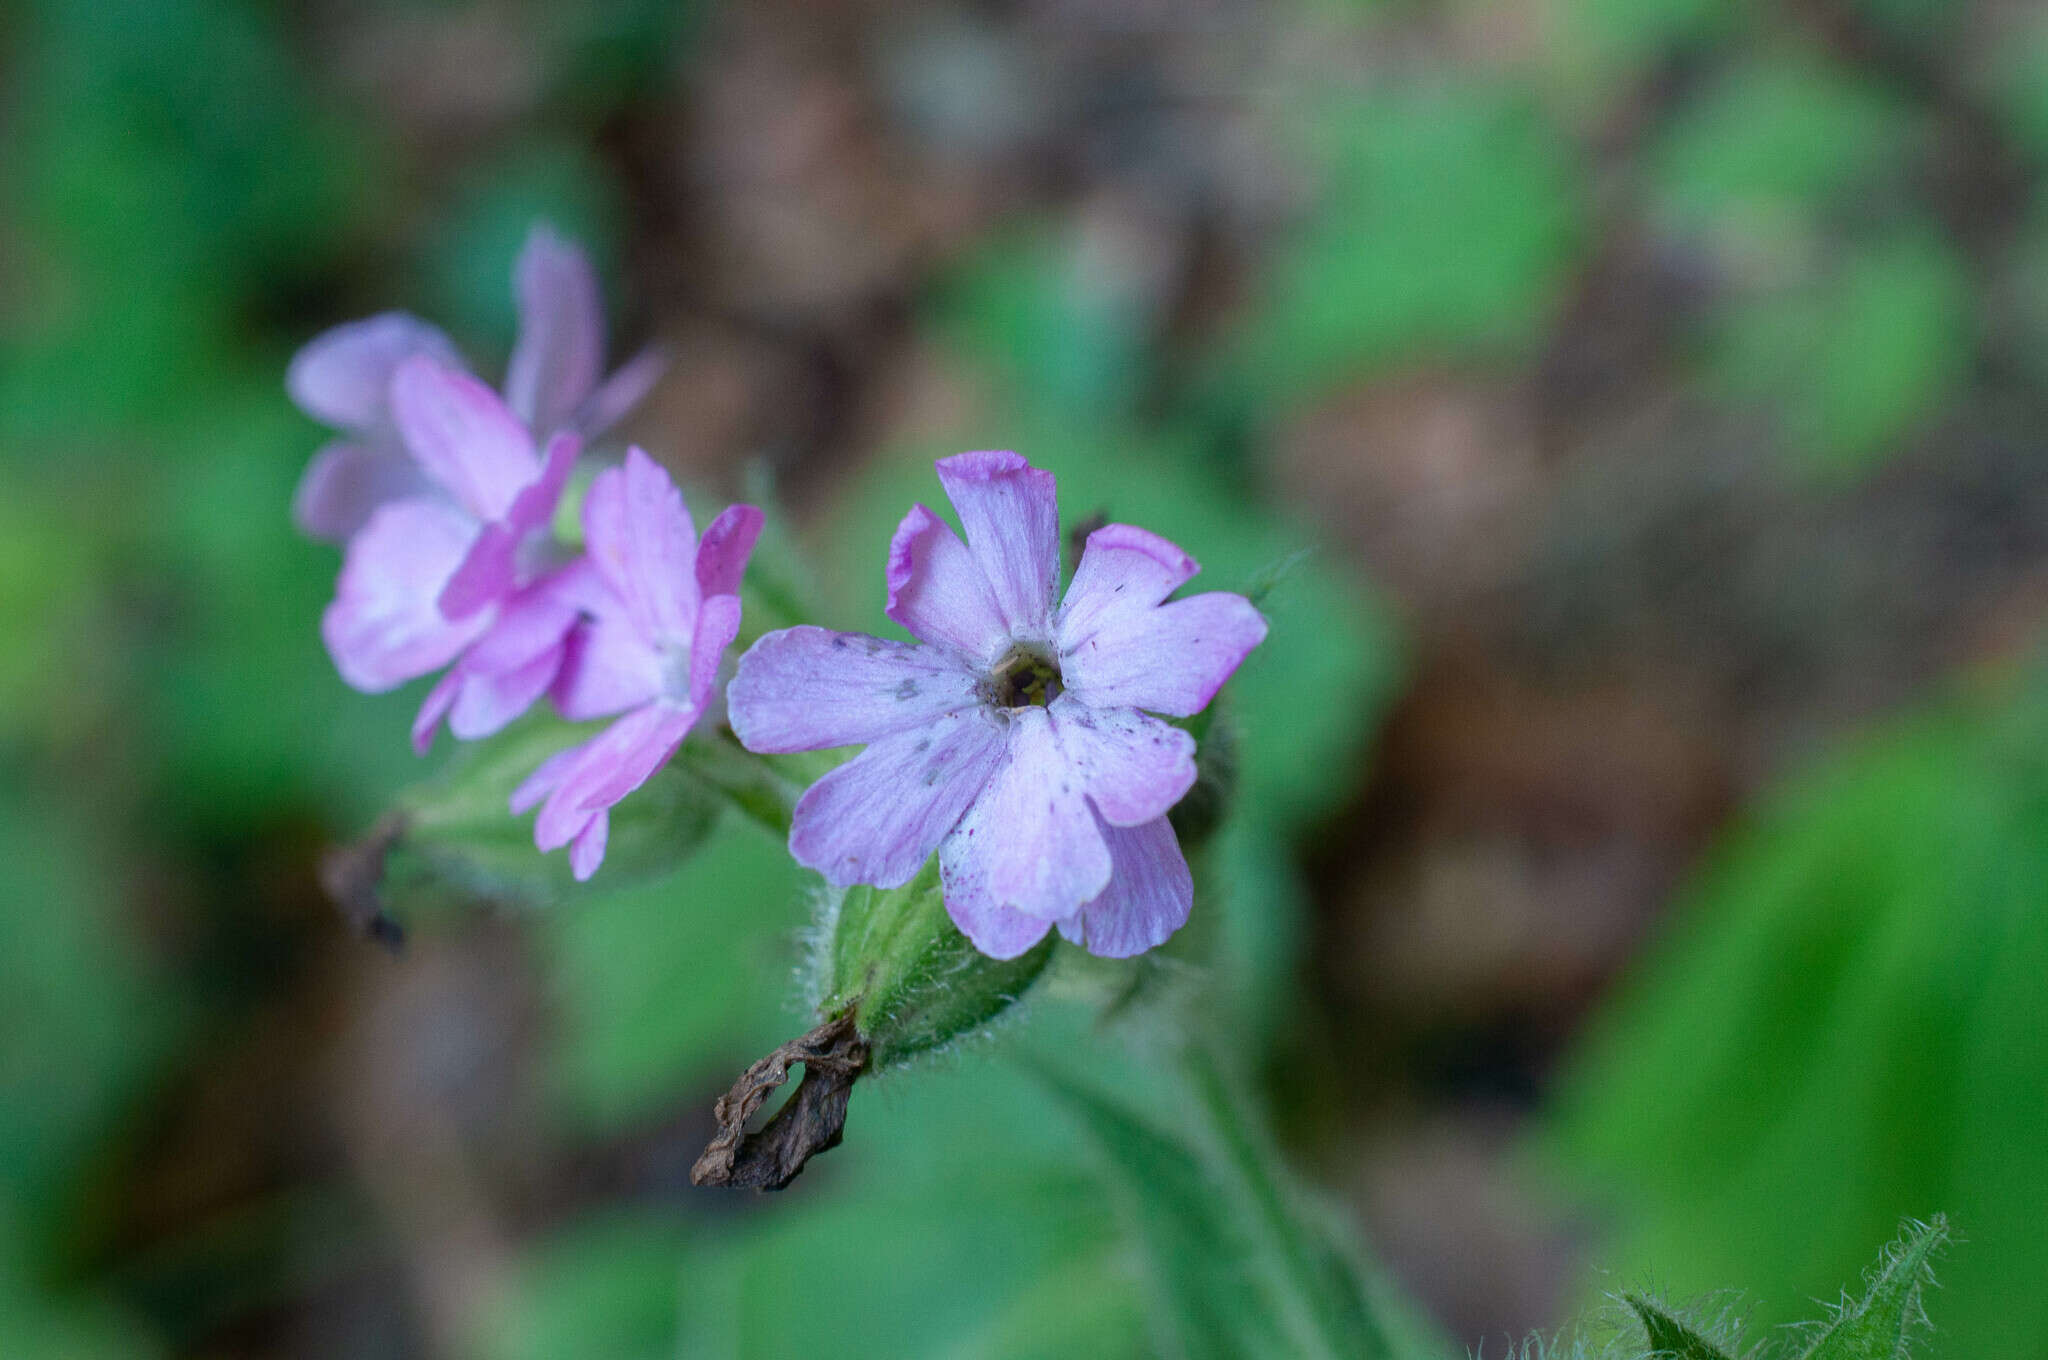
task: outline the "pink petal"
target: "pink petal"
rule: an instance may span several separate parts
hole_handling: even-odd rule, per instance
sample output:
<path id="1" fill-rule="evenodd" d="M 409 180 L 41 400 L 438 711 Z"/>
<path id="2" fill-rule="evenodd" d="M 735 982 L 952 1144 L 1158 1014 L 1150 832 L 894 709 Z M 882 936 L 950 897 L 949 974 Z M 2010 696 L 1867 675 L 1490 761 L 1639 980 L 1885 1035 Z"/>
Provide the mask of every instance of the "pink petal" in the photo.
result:
<path id="1" fill-rule="evenodd" d="M 623 604 L 630 619 L 653 644 L 686 645 L 693 631 L 698 599 L 695 571 L 696 537 L 684 499 L 663 468 L 635 446 L 629 449 L 623 466 L 605 470 L 593 481 L 582 510 L 587 553 Z"/>
<path id="2" fill-rule="evenodd" d="M 937 473 L 959 516 L 969 550 L 979 566 L 1007 631 L 1017 637 L 1044 636 L 1056 597 L 1060 558 L 1060 534 L 1054 475 L 1032 467 L 1014 452 L 968 452 L 937 461 Z"/>
<path id="3" fill-rule="evenodd" d="M 980 953 L 995 959 L 1009 959 L 1019 957 L 1037 944 L 1051 928 L 1051 922 L 992 902 L 985 897 L 956 897 L 949 892 L 945 901 L 949 916 Z"/>
<path id="4" fill-rule="evenodd" d="M 667 367 L 669 357 L 658 349 L 651 347 L 642 351 L 608 378 L 584 403 L 573 419 L 574 428 L 593 440 L 619 423 L 651 392 Z"/>
<path id="5" fill-rule="evenodd" d="M 410 730 L 410 737 L 416 755 L 424 756 L 430 751 L 437 730 L 456 700 L 461 688 L 463 678 L 458 669 L 450 669 L 430 690 L 417 713 Z"/>
<path id="6" fill-rule="evenodd" d="M 1063 647 L 1078 646 L 1106 626 L 1133 619 L 1164 602 L 1171 593 L 1200 570 L 1194 560 L 1169 541 L 1136 526 L 1110 524 L 1090 534 L 1058 615 L 1058 637 Z"/>
<path id="7" fill-rule="evenodd" d="M 1188 733 L 1132 708 L 1096 709 L 1077 702 L 1070 694 L 1063 694 L 1049 706 L 1062 752 L 1105 822 L 1122 828 L 1159 819 L 1185 795 L 1197 779 L 1194 738 Z"/>
<path id="8" fill-rule="evenodd" d="M 691 644 L 687 695 L 690 705 L 700 710 L 706 706 L 716 682 L 718 669 L 725 653 L 737 636 L 741 621 L 742 605 L 738 595 L 714 595 L 705 600 L 699 612 L 695 636 Z"/>
<path id="9" fill-rule="evenodd" d="M 549 795 L 535 824 L 536 843 L 544 852 L 561 847 L 583 831 L 591 813 L 607 808 L 641 785 L 670 758 L 697 719 L 696 711 L 664 702 L 655 702 L 629 713 L 611 724 L 604 732 L 578 749 L 580 756 Z"/>
<path id="10" fill-rule="evenodd" d="M 366 523 L 371 513 L 385 503 L 430 491 L 432 486 L 396 441 L 369 435 L 330 442 L 317 453 L 302 476 L 293 498 L 293 520 L 308 537 L 343 543 Z"/>
<path id="11" fill-rule="evenodd" d="M 723 594 L 738 595 L 746 566 L 764 523 L 764 513 L 756 507 L 741 504 L 728 507 L 709 526 L 697 548 L 695 572 L 700 594 L 705 597 Z"/>
<path id="12" fill-rule="evenodd" d="M 852 760 L 824 775 L 797 801 L 789 842 L 792 856 L 836 884 L 868 883 L 896 887 L 913 877 L 983 789 L 1003 754 L 1002 732 L 977 710 L 967 710 L 942 716 L 926 726 L 881 738 Z"/>
<path id="13" fill-rule="evenodd" d="M 450 576 L 436 599 L 437 608 L 450 620 L 464 619 L 509 595 L 515 589 L 519 538 L 503 523 L 486 524 L 475 538 L 460 564 Z"/>
<path id="14" fill-rule="evenodd" d="M 602 863 L 608 839 L 609 819 L 608 810 L 601 809 L 592 814 L 582 830 L 570 843 L 570 860 L 574 879 L 579 882 L 587 881 Z"/>
<path id="15" fill-rule="evenodd" d="M 803 625 L 763 636 L 743 657 L 727 692 L 733 729 L 750 751 L 769 753 L 819 749 L 872 742 L 892 734 L 925 726 L 944 715 L 977 704 L 976 678 L 947 651 Z"/>
<path id="16" fill-rule="evenodd" d="M 390 312 L 327 329 L 299 350 L 291 361 L 286 378 L 287 392 L 303 411 L 326 424 L 345 430 L 369 432 L 387 423 L 389 384 L 396 368 L 405 360 L 421 354 L 453 367 L 461 367 L 461 358 L 454 346 L 438 328 L 405 313 Z"/>
<path id="17" fill-rule="evenodd" d="M 521 326 L 508 367 L 505 390 L 510 409 L 535 432 L 551 433 L 565 426 L 597 386 L 603 359 L 603 311 L 598 281 L 584 251 L 543 224 L 532 228 L 515 266 L 515 292 Z"/>
<path id="18" fill-rule="evenodd" d="M 1102 827 L 1114 867 L 1109 886 L 1074 917 L 1058 923 L 1063 935 L 1100 957 L 1128 958 L 1161 944 L 1187 922 L 1192 909 L 1193 879 L 1169 821 L 1163 817 L 1135 827 Z"/>
<path id="19" fill-rule="evenodd" d="M 546 694 L 560 666 L 563 649 L 559 638 L 530 657 L 480 662 L 477 655 L 492 639 L 488 634 L 433 688 L 414 722 L 412 734 L 416 751 L 423 755 L 430 747 L 436 725 L 446 716 L 452 734 L 461 740 L 477 740 L 503 729 Z"/>
<path id="20" fill-rule="evenodd" d="M 513 816 L 522 815 L 538 804 L 559 785 L 581 761 L 590 742 L 586 741 L 564 749 L 545 759 L 513 792 L 508 802 Z"/>
<path id="21" fill-rule="evenodd" d="M 1013 710 L 1004 760 L 981 795 L 939 849 L 946 900 L 960 899 L 963 911 L 979 916 L 992 907 L 1011 908 L 1050 922 L 1066 918 L 1103 891 L 1112 876 L 1109 853 L 1078 776 L 1060 750 L 1052 722 L 1043 708 Z"/>
<path id="22" fill-rule="evenodd" d="M 625 615 L 623 605 L 618 605 L 585 621 L 572 633 L 564 660 L 552 690 L 553 700 L 563 716 L 573 722 L 612 716 L 653 701 L 663 693 L 666 677 L 664 656 Z"/>
<path id="23" fill-rule="evenodd" d="M 890 546 L 887 570 L 887 615 L 923 641 L 951 648 L 982 664 L 995 662 L 1011 639 L 978 565 L 952 530 L 926 507 L 918 504 L 902 520 Z"/>
<path id="24" fill-rule="evenodd" d="M 322 634 L 339 672 L 352 687 L 380 693 L 449 663 L 490 625 L 491 615 L 483 612 L 461 621 L 446 620 L 435 603 L 443 584 L 464 556 L 477 531 L 476 523 L 452 504 L 417 498 L 395 502 L 380 508 L 348 546 L 334 599 L 322 617 Z"/>
<path id="25" fill-rule="evenodd" d="M 461 618 L 512 593 L 520 584 L 520 549 L 529 537 L 548 526 L 581 448 L 579 437 L 564 432 L 551 439 L 539 478 L 518 492 L 501 522 L 485 527 L 439 597 L 439 606 L 449 618 Z"/>
<path id="26" fill-rule="evenodd" d="M 392 379 L 390 393 L 393 417 L 414 459 L 434 482 L 443 487 L 479 520 L 491 522 L 503 519 L 521 490 L 537 480 L 543 471 L 530 434 L 490 388 L 470 375 L 426 357 L 415 357 L 400 364 Z"/>
<path id="27" fill-rule="evenodd" d="M 1217 591 L 1179 600 L 1156 609 L 1115 616 L 1077 646 L 1062 649 L 1061 668 L 1067 692 L 1091 707 L 1134 707 L 1183 717 L 1201 711 L 1268 630 L 1263 616 L 1242 596 Z"/>

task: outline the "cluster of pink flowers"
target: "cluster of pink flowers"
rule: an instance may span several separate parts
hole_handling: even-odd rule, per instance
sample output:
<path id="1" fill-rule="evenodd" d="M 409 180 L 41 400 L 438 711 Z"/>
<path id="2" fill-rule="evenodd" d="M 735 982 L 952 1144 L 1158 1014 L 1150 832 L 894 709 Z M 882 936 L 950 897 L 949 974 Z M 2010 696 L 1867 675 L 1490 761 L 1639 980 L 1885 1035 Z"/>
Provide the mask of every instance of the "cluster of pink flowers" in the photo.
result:
<path id="1" fill-rule="evenodd" d="M 459 739 L 478 739 L 500 730 L 545 696 L 569 719 L 618 718 L 601 735 L 550 758 L 514 795 L 516 812 L 546 799 L 534 831 L 540 850 L 569 846 L 574 875 L 587 879 L 603 860 L 611 807 L 662 767 L 712 699 L 717 666 L 738 632 L 740 577 L 763 522 L 755 507 L 731 506 L 698 539 L 682 497 L 662 469 L 637 448 L 595 477 L 582 505 L 583 552 L 571 555 L 555 538 L 552 521 L 585 439 L 614 424 L 647 392 L 660 368 L 650 353 L 603 380 L 603 317 L 596 278 L 584 254 L 543 227 L 534 230 L 514 270 L 521 325 L 502 396 L 467 371 L 445 335 L 421 320 L 396 312 L 339 327 L 313 340 L 292 362 L 287 385 L 300 407 L 342 432 L 309 466 L 294 503 L 305 530 L 346 543 L 336 595 L 323 616 L 323 636 L 342 678 L 364 692 L 382 692 L 446 667 L 413 723 L 414 746 L 424 753 L 443 721 Z"/>
<path id="2" fill-rule="evenodd" d="M 1126 957 L 1159 945 L 1188 919 L 1192 878 L 1167 814 L 1196 780 L 1194 738 L 1160 717 L 1199 713 L 1266 632 L 1263 617 L 1242 597 L 1222 591 L 1170 599 L 1198 570 L 1178 547 L 1138 527 L 1112 524 L 1092 533 L 1063 597 L 1054 477 L 1011 452 L 977 452 L 940 460 L 937 470 L 966 538 L 920 504 L 905 517 L 888 551 L 887 611 L 916 644 L 801 626 L 764 635 L 741 660 L 727 696 L 732 730 L 747 749 L 766 754 L 862 745 L 867 749 L 816 782 L 794 807 L 790 853 L 834 884 L 903 885 L 936 853 L 948 914 L 980 951 L 1001 959 L 1023 954 L 1053 929 L 1100 956 Z M 293 363 L 288 386 L 302 408 L 342 432 L 309 467 L 294 508 L 306 531 L 346 542 L 344 564 L 322 631 L 343 679 L 374 692 L 447 668 L 424 700 L 412 736 L 423 753 L 443 721 L 462 740 L 493 734 L 545 697 L 569 720 L 616 719 L 599 734 L 548 759 L 512 795 L 512 812 L 539 807 L 534 839 L 543 852 L 568 845 L 575 876 L 587 879 L 603 859 L 611 807 L 662 768 L 714 701 L 723 657 L 740 632 L 740 582 L 763 520 L 757 508 L 731 506 L 698 537 L 680 491 L 638 447 L 594 478 L 582 505 L 583 551 L 570 554 L 553 535 L 555 513 L 585 439 L 613 424 L 648 390 L 659 364 L 647 356 L 602 379 L 603 323 L 595 278 L 580 250 L 537 228 L 515 270 L 522 325 L 502 396 L 464 369 L 453 345 L 431 325 L 395 312 L 336 329 L 311 342 Z"/>

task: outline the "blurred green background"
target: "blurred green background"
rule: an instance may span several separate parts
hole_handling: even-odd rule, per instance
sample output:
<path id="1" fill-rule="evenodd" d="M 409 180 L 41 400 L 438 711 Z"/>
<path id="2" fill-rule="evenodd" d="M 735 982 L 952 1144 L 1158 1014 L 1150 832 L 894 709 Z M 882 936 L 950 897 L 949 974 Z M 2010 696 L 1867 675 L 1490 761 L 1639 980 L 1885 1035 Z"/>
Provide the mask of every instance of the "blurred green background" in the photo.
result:
<path id="1" fill-rule="evenodd" d="M 424 770 L 404 741 L 415 692 L 368 699 L 334 677 L 315 631 L 337 556 L 290 530 L 289 493 L 322 435 L 283 395 L 289 354 L 326 325 L 396 306 L 437 319 L 493 375 L 511 340 L 510 260 L 536 217 L 589 243 L 614 301 L 614 352 L 659 340 L 675 361 L 628 433 L 709 497 L 770 494 L 844 627 L 877 625 L 886 535 L 944 452 L 1014 446 L 1058 473 L 1070 522 L 1101 510 L 1175 537 L 1227 588 L 1311 550 L 1269 602 L 1274 634 L 1234 687 L 1244 793 L 1207 866 L 1227 946 L 1218 980 L 1282 1148 L 1455 1349 L 1554 1326 L 1616 1287 L 1750 1291 L 1760 1324 L 1810 1315 L 1908 1215 L 1952 1215 L 1934 1355 L 2048 1357 L 2048 680 L 2034 660 L 2048 586 L 2048 14 L 2013 0 L 1550 0 L 1441 3 L 415 3 L 15 0 L 0 12 L 0 1351 L 11 1357 L 1118 1356 L 1189 1350 L 1155 1322 L 1165 1226 L 1115 1212 L 1116 1144 L 1031 1075 L 1032 1054 L 1082 1054 L 1097 1086 L 1163 1118 L 1137 1036 L 1105 1032 L 1055 988 L 1002 1036 L 857 1094 L 847 1142 L 781 1198 L 736 1198 L 687 1186 L 717 1090 L 803 1020 L 788 996 L 810 889 L 776 844 L 734 820 L 681 876 L 531 908 L 422 900 L 400 959 L 352 936 L 318 889 L 314 864 Z"/>

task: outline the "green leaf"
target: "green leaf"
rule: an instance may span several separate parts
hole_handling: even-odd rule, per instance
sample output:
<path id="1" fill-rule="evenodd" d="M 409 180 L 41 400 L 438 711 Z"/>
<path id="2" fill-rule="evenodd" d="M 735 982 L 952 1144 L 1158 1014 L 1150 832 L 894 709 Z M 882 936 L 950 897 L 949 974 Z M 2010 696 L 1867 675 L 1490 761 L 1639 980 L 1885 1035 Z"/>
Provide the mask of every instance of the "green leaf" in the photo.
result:
<path id="1" fill-rule="evenodd" d="M 1834 1321 L 1826 1327 L 1803 1354 L 1803 1360 L 1900 1360 L 1907 1355 L 1912 1332 L 1928 1325 L 1920 1298 L 1931 1278 L 1931 1259 L 1948 1238 L 1947 1221 L 1938 1215 L 1930 1223 L 1913 1225 L 1880 1267 L 1866 1294 L 1859 1300 L 1846 1303 Z"/>
<path id="2" fill-rule="evenodd" d="M 1625 1297 L 1626 1302 L 1642 1324 L 1650 1350 L 1657 1355 L 1675 1360 L 1729 1360 L 1726 1352 L 1677 1317 L 1642 1296 L 1630 1294 Z"/>
<path id="3" fill-rule="evenodd" d="M 1266 299 L 1244 342 L 1257 389 L 1266 400 L 1280 400 L 1417 359 L 1515 358 L 1535 342 L 1576 255 L 1584 226 L 1584 188 L 1571 144 L 1526 95 L 1507 88 L 1467 86 L 1393 93 L 1307 114 L 1302 124 L 1331 134 L 1314 151 L 1322 164 L 1323 188 L 1316 208 L 1278 257 Z"/>
<path id="4" fill-rule="evenodd" d="M 1942 1334 L 1953 1355 L 2025 1355 L 2048 1349 L 2048 1314 L 2006 1305 L 2048 1274 L 2048 1241 L 2039 1230 L 2037 1206 L 2048 1201 L 2048 1129 L 2013 1091 L 2033 1089 L 2048 1066 L 2048 1009 L 2040 1005 L 2040 978 L 2048 973 L 2048 916 L 2039 905 L 2048 870 L 2048 711 L 2037 676 L 2003 682 L 1853 744 L 1770 798 L 1730 834 L 1627 983 L 1593 1025 L 1558 1090 L 1550 1150 L 1608 1205 L 1619 1230 L 1600 1262 L 1611 1273 L 1652 1272 L 1667 1289 L 1702 1293 L 1742 1281 L 1769 1281 L 1756 1306 L 1760 1324 L 1795 1323 L 1798 1299 L 1833 1296 L 1873 1240 L 1893 1232 L 1900 1214 L 1938 1205 L 1969 1230 L 1971 1246 L 1946 1271 Z"/>
<path id="5" fill-rule="evenodd" d="M 1933 233 L 1909 233 L 1848 253 L 1831 275 L 1808 284 L 1729 303 L 1714 342 L 1713 362 L 1722 384 L 1737 395 L 1773 401 L 1783 414 L 1790 454 L 1813 473 L 1860 474 L 1899 450 L 1904 435 L 1939 411 L 1968 369 L 1973 300 L 1964 265 Z"/>
<path id="6" fill-rule="evenodd" d="M 735 1065 L 786 1036 L 789 981 L 798 953 L 796 940 L 807 919 L 807 874 L 790 860 L 782 839 L 743 819 L 726 818 L 680 871 L 635 885 L 607 886 L 610 860 L 564 909 L 543 913 L 534 922 L 558 1024 L 552 1028 L 548 1056 L 552 1087 L 563 1115 L 576 1127 L 596 1131 L 614 1130 L 724 1082 Z"/>
<path id="7" fill-rule="evenodd" d="M 1190 1359 L 1263 1354 L 1359 1357 L 1430 1353 L 1419 1332 L 1391 1330 L 1375 1315 L 1373 1286 L 1295 1193 L 1270 1144 L 1255 1134 L 1243 1111 L 1250 1097 L 1230 1081 L 1196 1038 L 1184 1051 L 1185 1103 L 1175 1107 L 1183 1128 L 1164 1127 L 1049 1064 L 1038 1064 L 1041 1077 L 1070 1106 L 1103 1154 L 1129 1229 L 1145 1251 L 1156 1329 L 1162 1347 Z"/>

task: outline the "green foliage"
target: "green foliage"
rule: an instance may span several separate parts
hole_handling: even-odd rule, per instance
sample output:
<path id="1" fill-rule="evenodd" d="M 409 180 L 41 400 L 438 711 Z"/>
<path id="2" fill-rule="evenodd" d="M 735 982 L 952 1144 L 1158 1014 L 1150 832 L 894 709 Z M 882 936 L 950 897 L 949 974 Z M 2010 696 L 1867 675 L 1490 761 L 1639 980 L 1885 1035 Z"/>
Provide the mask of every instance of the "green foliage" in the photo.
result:
<path id="1" fill-rule="evenodd" d="M 1283 400 L 1416 360 L 1492 359 L 1526 353 L 1550 311 L 1579 248 L 1585 210 L 1578 166 L 1570 146 L 1527 97 L 1509 89 L 1461 86 L 1395 93 L 1306 111 L 1322 178 L 1322 195 L 1274 266 L 1269 295 L 1247 327 L 1252 380 L 1263 401 Z"/>
<path id="2" fill-rule="evenodd" d="M 733 1069 L 785 1037 L 790 1017 L 789 980 L 797 962 L 795 940 L 807 917 L 805 893 L 815 881 L 790 860 L 780 838 L 743 819 L 727 817 L 682 870 L 626 888 L 609 883 L 610 860 L 568 907 L 534 918 L 557 1024 L 551 1039 L 547 1065 L 561 1113 L 573 1128 L 594 1132 L 624 1127 L 728 1080 Z"/>
<path id="3" fill-rule="evenodd" d="M 1764 404 L 1781 418 L 1785 447 L 1808 472 L 1838 476 L 1864 472 L 1898 449 L 1903 437 L 1942 408 L 1968 370 L 1976 305 L 1965 264 L 1938 231 L 1898 204 L 1906 191 L 1902 171 L 1927 135 L 1911 110 L 1885 88 L 1807 56 L 1774 56 L 1737 65 L 1686 108 L 1658 142 L 1649 166 L 1651 198 L 1663 229 L 1711 253 L 1725 284 L 1706 338 L 1709 375 L 1723 397 Z"/>
<path id="4" fill-rule="evenodd" d="M 1773 402 L 1782 414 L 1787 444 L 1794 457 L 1818 474 L 1864 472 L 1898 447 L 1899 439 L 1944 406 L 1969 364 L 1973 299 L 1963 262 L 1935 236 L 1916 231 L 1852 251 L 1828 274 L 1804 286 L 1760 296 L 1728 309 L 1713 343 L 1713 364 L 1722 383 L 1734 395 Z"/>
<path id="5" fill-rule="evenodd" d="M 1759 1304 L 1766 1320 L 1787 1321 L 1798 1298 L 1824 1294 L 1901 1209 L 1940 1203 L 1968 1230 L 1972 1248 L 1951 1269 L 1944 1341 L 1954 1355 L 2033 1354 L 2048 1346 L 2048 1312 L 2009 1304 L 2048 1272 L 2048 1251 L 2030 1208 L 2048 1197 L 2048 1133 L 2018 1092 L 2048 1067 L 2048 1012 L 2039 1003 L 2039 980 L 2048 968 L 2048 916 L 2039 905 L 2048 865 L 2048 708 L 2039 692 L 2024 688 L 1945 707 L 1844 753 L 1772 799 L 1736 835 L 1688 895 L 1675 924 L 1604 1017 L 1565 1083 L 1550 1146 L 1578 1176 L 1615 1196 L 1624 1230 L 1605 1259 L 1618 1271 L 1648 1273 L 1680 1290 L 1707 1290 L 1734 1278 L 1771 1280 L 1774 1292 Z"/>
<path id="6" fill-rule="evenodd" d="M 1664 133 L 1650 157 L 1650 177 L 1659 212 L 1673 225 L 1753 250 L 1770 245 L 1772 235 L 1806 228 L 1813 218 L 1896 167 L 1910 145 L 1913 124 L 1896 98 L 1840 68 L 1800 55 L 1756 59 L 1736 66 L 1686 109 Z"/>

